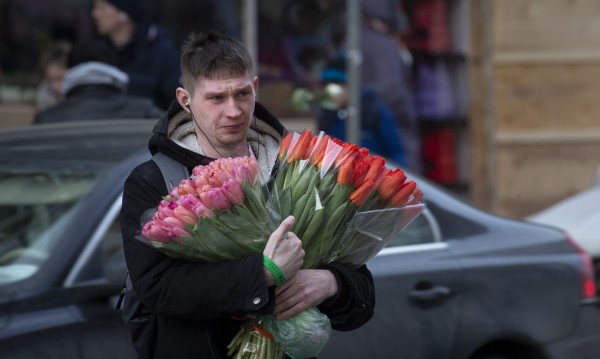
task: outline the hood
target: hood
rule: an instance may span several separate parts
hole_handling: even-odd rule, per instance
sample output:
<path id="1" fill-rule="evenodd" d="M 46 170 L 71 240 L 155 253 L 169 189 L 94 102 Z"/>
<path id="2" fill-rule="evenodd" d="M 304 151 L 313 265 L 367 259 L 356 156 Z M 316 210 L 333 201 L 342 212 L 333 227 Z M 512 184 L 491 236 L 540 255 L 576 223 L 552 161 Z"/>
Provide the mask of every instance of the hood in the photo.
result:
<path id="1" fill-rule="evenodd" d="M 177 101 L 173 101 L 169 108 L 155 126 L 148 147 L 152 155 L 158 152 L 163 153 L 185 165 L 190 169 L 200 164 L 207 164 L 214 159 L 204 155 L 196 140 L 195 126 L 191 116 L 181 107 Z M 276 161 L 281 139 L 287 131 L 277 118 L 258 102 L 255 103 L 254 117 L 248 135 L 248 142 L 261 167 L 261 172 L 269 174 Z"/>
<path id="2" fill-rule="evenodd" d="M 104 63 L 91 61 L 93 62 L 86 62 L 73 67 L 67 71 L 61 90 L 62 94 L 65 95 L 74 88 L 81 85 L 110 85 L 124 92 L 129 82 L 129 77 L 126 73 L 111 65 Z"/>

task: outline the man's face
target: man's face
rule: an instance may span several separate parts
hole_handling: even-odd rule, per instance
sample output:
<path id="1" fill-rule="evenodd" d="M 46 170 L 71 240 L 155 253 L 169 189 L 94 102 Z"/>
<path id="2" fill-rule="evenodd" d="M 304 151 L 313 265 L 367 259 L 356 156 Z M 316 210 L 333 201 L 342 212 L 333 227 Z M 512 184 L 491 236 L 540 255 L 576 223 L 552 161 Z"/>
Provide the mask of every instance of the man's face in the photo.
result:
<path id="1" fill-rule="evenodd" d="M 108 35 L 114 31 L 121 25 L 122 21 L 120 14 L 120 10 L 108 2 L 103 0 L 94 0 L 94 5 L 92 9 L 91 15 L 95 23 L 98 33 L 102 35 Z"/>
<path id="2" fill-rule="evenodd" d="M 247 74 L 210 80 L 204 79 L 197 82 L 190 106 L 198 125 L 215 147 L 233 149 L 246 142 L 249 129 L 255 106 L 255 93 L 258 82 L 256 77 L 252 78 Z M 205 138 L 198 133 L 198 138 L 201 142 Z"/>

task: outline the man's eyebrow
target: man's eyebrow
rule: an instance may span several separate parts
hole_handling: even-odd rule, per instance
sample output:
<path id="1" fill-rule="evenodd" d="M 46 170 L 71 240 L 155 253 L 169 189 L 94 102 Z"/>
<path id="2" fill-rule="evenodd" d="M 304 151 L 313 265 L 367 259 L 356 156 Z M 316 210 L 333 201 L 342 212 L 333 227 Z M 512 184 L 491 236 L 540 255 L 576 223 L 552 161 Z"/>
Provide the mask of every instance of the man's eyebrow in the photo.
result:
<path id="1" fill-rule="evenodd" d="M 225 90 L 210 90 L 205 93 L 205 96 L 209 97 L 220 96 L 224 95 L 229 91 Z M 242 91 L 251 90 L 252 86 L 251 84 L 247 84 L 242 86 L 234 88 L 234 92 Z"/>

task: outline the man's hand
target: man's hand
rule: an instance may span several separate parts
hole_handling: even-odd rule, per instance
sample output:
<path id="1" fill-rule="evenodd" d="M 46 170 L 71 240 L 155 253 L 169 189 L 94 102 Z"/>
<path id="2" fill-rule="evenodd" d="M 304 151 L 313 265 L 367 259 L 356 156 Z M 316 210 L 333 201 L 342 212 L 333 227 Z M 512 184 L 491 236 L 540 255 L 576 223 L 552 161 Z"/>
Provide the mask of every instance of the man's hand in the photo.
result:
<path id="1" fill-rule="evenodd" d="M 287 280 L 294 277 L 303 264 L 304 252 L 301 241 L 295 234 L 289 231 L 294 223 L 294 217 L 289 215 L 271 235 L 264 249 L 263 254 L 272 260 L 279 268 Z M 268 286 L 273 285 L 275 282 L 272 274 L 265 268 L 265 277 Z"/>
<path id="2" fill-rule="evenodd" d="M 277 319 L 282 320 L 293 316 L 304 310 L 317 305 L 336 294 L 338 289 L 336 278 L 329 270 L 311 269 L 299 270 L 294 277 L 290 278 L 283 284 L 276 289 L 276 300 L 275 313 L 277 313 Z"/>

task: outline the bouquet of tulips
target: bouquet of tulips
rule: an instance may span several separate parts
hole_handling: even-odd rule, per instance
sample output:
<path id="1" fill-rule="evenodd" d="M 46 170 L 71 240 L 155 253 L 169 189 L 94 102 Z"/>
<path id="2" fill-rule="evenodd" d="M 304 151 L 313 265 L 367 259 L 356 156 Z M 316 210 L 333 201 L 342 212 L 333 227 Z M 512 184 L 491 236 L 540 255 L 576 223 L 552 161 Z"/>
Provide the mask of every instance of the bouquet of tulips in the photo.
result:
<path id="1" fill-rule="evenodd" d="M 292 230 L 302 241 L 305 252 L 303 268 L 315 268 L 334 262 L 356 267 L 365 263 L 375 255 L 423 210 L 422 194 L 414 181 L 409 181 L 401 169 L 388 169 L 383 158 L 371 155 L 367 149 L 331 138 L 323 133 L 316 135 L 307 130 L 300 133 L 290 132 L 283 139 L 280 147 L 278 168 L 274 178 L 260 181 L 257 160 L 252 157 L 218 159 L 207 165 L 194 168 L 191 178 L 182 181 L 160 204 L 151 221 L 145 224 L 142 231 L 142 239 L 171 256 L 195 261 L 212 262 L 236 259 L 262 252 L 269 237 L 283 219 L 292 214 L 296 218 Z M 293 358 L 307 358 L 316 356 L 327 342 L 332 328 L 327 317 L 314 308 L 310 308 L 289 319 L 277 320 L 272 316 L 254 318 L 245 323 L 228 347 L 230 356 L 238 358 L 280 358 L 285 354 Z"/>

